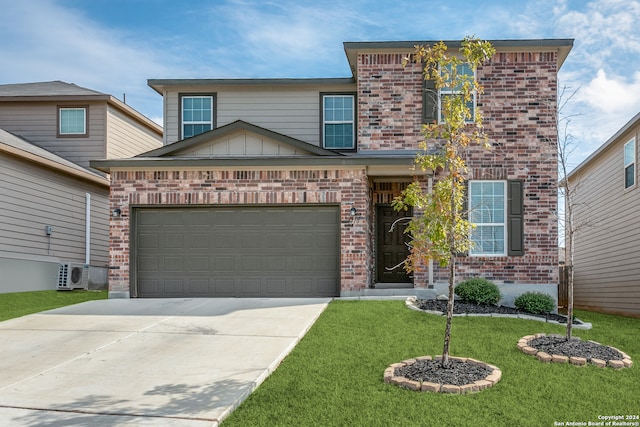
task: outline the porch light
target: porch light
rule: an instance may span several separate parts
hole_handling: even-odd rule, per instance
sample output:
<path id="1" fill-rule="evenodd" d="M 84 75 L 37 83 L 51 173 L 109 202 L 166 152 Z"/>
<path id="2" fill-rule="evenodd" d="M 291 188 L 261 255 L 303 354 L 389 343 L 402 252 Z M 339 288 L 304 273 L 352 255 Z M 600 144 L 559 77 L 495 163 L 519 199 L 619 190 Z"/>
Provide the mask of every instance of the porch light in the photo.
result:
<path id="1" fill-rule="evenodd" d="M 119 218 L 121 216 L 122 212 L 120 208 L 115 208 L 112 212 L 112 217 L 117 218 Z"/>
<path id="2" fill-rule="evenodd" d="M 350 216 L 355 217 L 357 213 L 357 209 L 354 207 L 353 206 L 350 210 Z"/>

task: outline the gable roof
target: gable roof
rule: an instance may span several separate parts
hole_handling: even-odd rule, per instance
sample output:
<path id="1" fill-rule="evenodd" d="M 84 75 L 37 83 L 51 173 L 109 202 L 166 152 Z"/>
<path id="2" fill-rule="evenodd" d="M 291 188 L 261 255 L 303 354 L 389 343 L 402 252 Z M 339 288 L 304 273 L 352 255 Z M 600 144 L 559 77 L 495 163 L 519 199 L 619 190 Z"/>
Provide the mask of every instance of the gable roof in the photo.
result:
<path id="1" fill-rule="evenodd" d="M 0 85 L 0 102 L 41 101 L 102 101 L 118 109 L 159 135 L 163 133 L 162 127 L 124 102 L 108 94 L 82 87 L 72 83 L 68 83 L 61 81 L 51 81 L 47 82 L 22 83 L 14 84 L 6 84 Z"/>
<path id="2" fill-rule="evenodd" d="M 162 96 L 163 91 L 169 87 L 189 86 L 189 88 L 198 87 L 222 86 L 225 87 L 235 86 L 244 87 L 286 87 L 321 86 L 348 85 L 353 85 L 357 82 L 354 77 L 348 78 L 248 78 L 226 79 L 148 79 L 147 84 Z"/>
<path id="3" fill-rule="evenodd" d="M 106 94 L 70 83 L 59 81 L 50 81 L 48 82 L 20 83 L 18 84 L 6 84 L 0 85 L 0 97 L 47 96 L 76 96 L 99 95 L 106 95 Z"/>
<path id="4" fill-rule="evenodd" d="M 37 163 L 43 166 L 58 170 L 58 171 L 105 186 L 109 185 L 108 179 L 35 145 L 28 141 L 5 130 L 0 129 L 0 151 L 25 160 Z"/>
<path id="5" fill-rule="evenodd" d="M 573 45 L 574 39 L 515 39 L 513 40 L 488 40 L 498 52 L 541 52 L 554 51 L 558 53 L 557 66 L 558 71 L 567 57 Z M 436 40 L 434 41 L 378 41 L 356 42 L 344 42 L 343 45 L 348 62 L 354 76 L 357 76 L 357 58 L 359 53 L 382 53 L 391 51 L 411 53 L 415 50 L 415 46 L 433 45 L 440 42 Z M 460 49 L 462 40 L 454 40 L 452 41 L 442 41 L 450 48 Z"/>
<path id="6" fill-rule="evenodd" d="M 628 131 L 637 125 L 640 125 L 640 112 L 639 112 L 601 146 L 584 160 L 570 172 L 567 176 L 569 180 L 581 170 L 583 169 L 593 161 L 599 157 L 605 150 L 614 144 Z"/>
<path id="7" fill-rule="evenodd" d="M 302 141 L 241 120 L 237 120 L 229 124 L 222 126 L 201 134 L 179 141 L 173 143 L 160 148 L 137 155 L 136 157 L 170 157 L 186 150 L 211 141 L 228 136 L 238 131 L 242 130 L 266 137 L 289 146 L 295 149 L 302 150 L 318 156 L 340 156 L 341 153 L 325 149 Z"/>

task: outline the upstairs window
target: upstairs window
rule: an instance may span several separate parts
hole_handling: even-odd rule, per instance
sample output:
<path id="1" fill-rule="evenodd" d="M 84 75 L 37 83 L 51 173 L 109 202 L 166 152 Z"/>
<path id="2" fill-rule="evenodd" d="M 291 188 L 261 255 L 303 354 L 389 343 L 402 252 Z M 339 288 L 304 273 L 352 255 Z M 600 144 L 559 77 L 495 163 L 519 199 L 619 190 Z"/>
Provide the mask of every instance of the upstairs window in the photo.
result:
<path id="1" fill-rule="evenodd" d="M 182 124 L 182 140 L 211 130 L 214 126 L 213 116 L 214 98 L 212 95 L 199 95 L 197 96 L 181 96 L 181 102 L 182 106 L 181 110 Z"/>
<path id="2" fill-rule="evenodd" d="M 59 107 L 58 112 L 58 136 L 65 137 L 76 137 L 87 136 L 88 133 L 87 128 L 87 107 Z"/>
<path id="3" fill-rule="evenodd" d="M 327 94 L 322 96 L 322 139 L 324 148 L 339 150 L 351 150 L 355 149 L 355 96 L 350 94 Z"/>
<path id="4" fill-rule="evenodd" d="M 439 122 L 444 122 L 443 102 L 447 97 L 460 96 L 462 95 L 462 84 L 451 87 L 444 87 L 440 89 L 439 94 L 438 110 Z M 458 65 L 456 68 L 458 76 L 465 76 L 471 79 L 474 77 L 474 71 L 469 65 L 464 63 Z M 471 99 L 467 103 L 467 107 L 470 112 L 470 117 L 465 118 L 465 121 L 470 122 L 474 121 L 475 113 L 476 94 L 474 90 Z M 451 68 L 443 71 L 444 72 L 451 73 Z"/>
<path id="5" fill-rule="evenodd" d="M 469 209 L 469 221 L 476 226 L 471 231 L 472 246 L 469 255 L 500 256 L 506 255 L 507 214 L 506 191 L 506 181 L 470 181 L 468 189 Z"/>
<path id="6" fill-rule="evenodd" d="M 636 159 L 635 139 L 632 139 L 624 145 L 624 181 L 625 189 L 631 187 L 635 185 L 635 157 Z"/>

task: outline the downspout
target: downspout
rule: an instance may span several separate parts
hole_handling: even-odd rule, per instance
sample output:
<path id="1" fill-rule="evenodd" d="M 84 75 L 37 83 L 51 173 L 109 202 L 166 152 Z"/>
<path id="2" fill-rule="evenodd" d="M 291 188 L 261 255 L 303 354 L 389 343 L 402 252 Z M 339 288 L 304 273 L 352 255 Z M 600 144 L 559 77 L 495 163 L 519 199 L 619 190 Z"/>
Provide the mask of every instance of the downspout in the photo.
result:
<path id="1" fill-rule="evenodd" d="M 91 194 L 86 192 L 86 218 L 85 222 L 86 226 L 85 235 L 85 264 L 87 267 L 90 263 L 90 249 L 91 227 L 91 222 L 90 218 L 91 210 Z"/>

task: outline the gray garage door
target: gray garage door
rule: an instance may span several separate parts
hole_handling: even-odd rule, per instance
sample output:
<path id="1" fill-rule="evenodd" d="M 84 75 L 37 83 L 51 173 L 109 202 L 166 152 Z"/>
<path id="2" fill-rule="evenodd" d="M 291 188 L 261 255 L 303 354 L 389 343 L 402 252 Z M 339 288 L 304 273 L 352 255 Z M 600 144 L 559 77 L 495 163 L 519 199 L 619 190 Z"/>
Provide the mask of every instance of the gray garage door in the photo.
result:
<path id="1" fill-rule="evenodd" d="M 306 297 L 335 296 L 339 294 L 339 210 L 337 206 L 296 206 L 274 207 L 254 207 L 154 208 L 136 208 L 133 213 L 132 268 L 134 288 L 133 293 L 140 297 Z"/>

